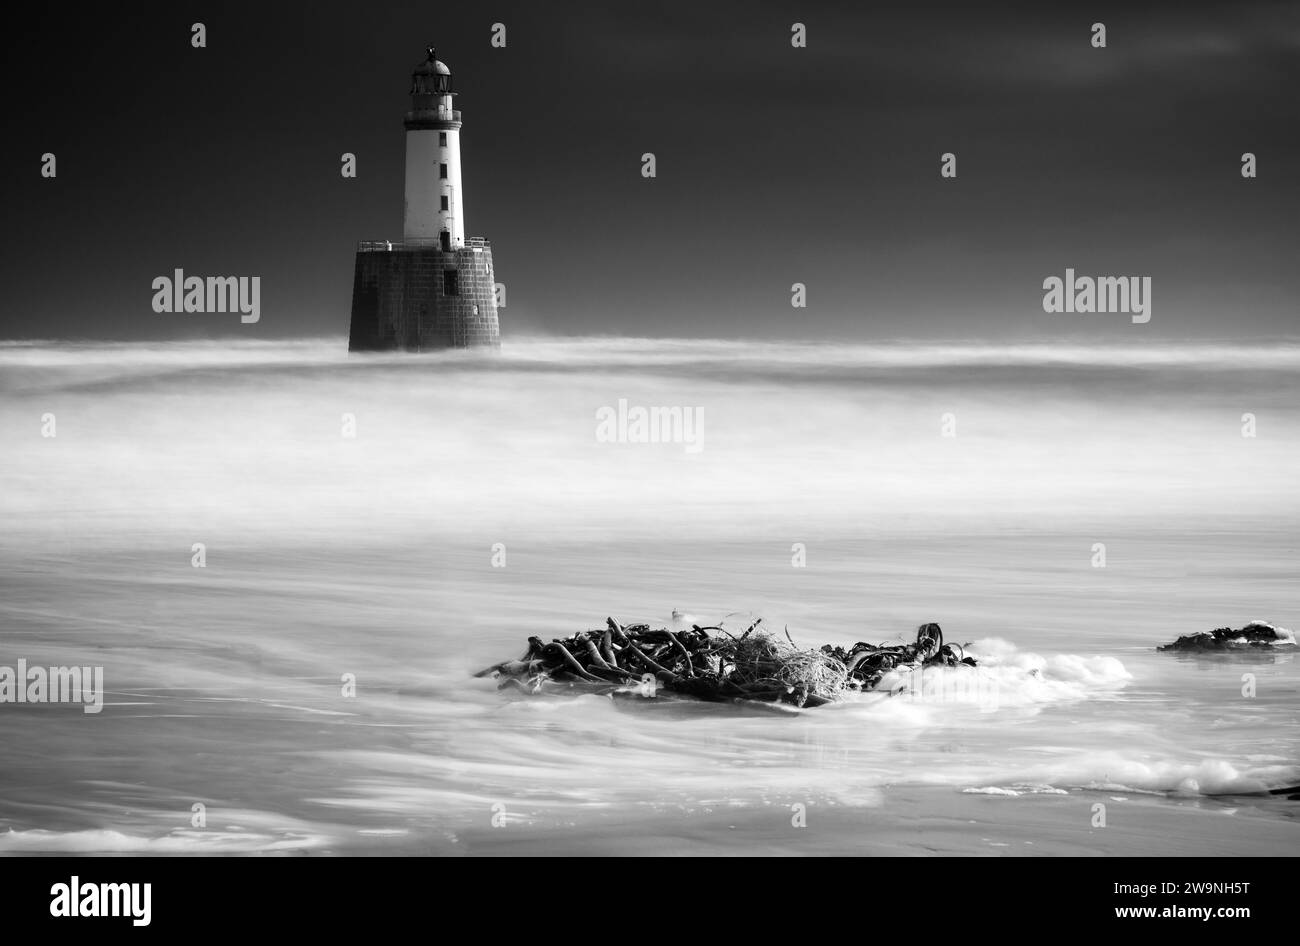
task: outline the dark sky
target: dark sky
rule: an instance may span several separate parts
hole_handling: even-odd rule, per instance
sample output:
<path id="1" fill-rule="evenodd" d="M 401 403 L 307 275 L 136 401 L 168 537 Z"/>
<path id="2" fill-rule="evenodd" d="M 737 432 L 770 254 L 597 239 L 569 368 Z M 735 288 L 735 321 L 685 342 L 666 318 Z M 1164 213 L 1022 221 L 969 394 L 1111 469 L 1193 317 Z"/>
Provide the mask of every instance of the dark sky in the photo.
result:
<path id="1" fill-rule="evenodd" d="M 410 72 L 430 42 L 452 69 L 460 96 L 467 233 L 492 239 L 498 279 L 509 287 L 502 333 L 840 338 L 1244 338 L 1295 333 L 1300 292 L 1300 4 L 1286 3 L 1073 4 L 556 3 L 422 4 L 134 4 L 21 15 L 10 22 L 6 78 L 2 337 L 131 339 L 218 336 L 259 338 L 346 333 L 356 240 L 401 237 L 403 126 Z M 1041 280 L 1068 267 L 1087 274 L 1152 276 L 1153 320 L 1137 327 L 1124 315 L 1046 315 Z M 150 282 L 179 266 L 194 275 L 261 275 L 262 321 L 251 326 L 230 315 L 155 315 Z M 939 155 L 957 153 L 958 180 L 939 178 Z M 1240 153 L 1258 154 L 1259 179 L 1240 178 Z M 359 179 L 341 178 L 339 155 L 358 154 Z M 58 154 L 58 179 L 40 178 L 40 154 Z M 809 308 L 790 308 L 792 282 L 808 284 Z M 808 49 L 790 47 L 790 24 L 807 23 Z M 208 48 L 190 47 L 190 23 L 207 24 Z M 1106 22 L 1108 48 L 1090 46 L 1091 22 Z M 641 178 L 640 155 L 657 154 L 658 178 Z M 489 46 L 492 23 L 507 25 L 507 49 Z"/>

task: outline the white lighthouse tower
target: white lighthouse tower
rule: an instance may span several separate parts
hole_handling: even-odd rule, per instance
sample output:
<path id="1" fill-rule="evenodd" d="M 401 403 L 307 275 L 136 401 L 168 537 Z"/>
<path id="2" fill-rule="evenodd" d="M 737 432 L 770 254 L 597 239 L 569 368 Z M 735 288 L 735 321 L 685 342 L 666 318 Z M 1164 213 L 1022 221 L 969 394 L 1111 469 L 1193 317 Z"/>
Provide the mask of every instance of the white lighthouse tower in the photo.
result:
<path id="1" fill-rule="evenodd" d="M 463 248 L 465 244 L 463 197 L 459 140 L 461 113 L 453 108 L 452 76 L 448 67 L 436 59 L 434 47 L 427 47 L 427 60 L 414 69 L 411 88 L 412 108 L 405 115 L 406 140 L 404 240 L 409 243 L 434 243 L 444 250 Z"/>

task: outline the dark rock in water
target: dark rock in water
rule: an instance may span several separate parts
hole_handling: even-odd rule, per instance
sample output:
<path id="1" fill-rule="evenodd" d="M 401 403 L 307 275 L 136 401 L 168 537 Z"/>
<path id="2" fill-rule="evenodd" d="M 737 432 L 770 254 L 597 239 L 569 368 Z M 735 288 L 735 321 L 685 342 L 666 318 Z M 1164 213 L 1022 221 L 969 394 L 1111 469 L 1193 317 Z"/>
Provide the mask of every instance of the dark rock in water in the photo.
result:
<path id="1" fill-rule="evenodd" d="M 1158 646 L 1159 651 L 1232 651 L 1260 647 L 1270 647 L 1280 643 L 1295 645 L 1295 639 L 1288 634 L 1278 631 L 1274 626 L 1264 622 L 1252 622 L 1237 630 L 1226 627 L 1207 632 L 1201 632 L 1180 637 L 1174 643 Z"/>

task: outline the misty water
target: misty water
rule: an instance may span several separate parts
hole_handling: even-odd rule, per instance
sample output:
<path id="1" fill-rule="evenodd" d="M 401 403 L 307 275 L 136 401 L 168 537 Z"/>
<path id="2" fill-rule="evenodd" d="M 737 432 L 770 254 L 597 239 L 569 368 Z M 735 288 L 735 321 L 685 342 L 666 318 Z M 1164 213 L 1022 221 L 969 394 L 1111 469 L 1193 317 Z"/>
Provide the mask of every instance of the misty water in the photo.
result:
<path id="1" fill-rule="evenodd" d="M 1300 349 L 1291 345 L 853 345 L 578 339 L 511 340 L 500 354 L 348 356 L 341 338 L 303 343 L 0 344 L 0 665 L 103 666 L 107 697 L 98 715 L 74 705 L 0 703 L 0 851 L 450 851 L 473 831 L 634 823 L 670 839 L 687 813 L 726 809 L 740 818 L 797 804 L 888 809 L 891 792 L 998 793 L 1012 806 L 1051 792 L 1102 799 L 1142 794 L 1294 823 L 1296 803 L 1258 793 L 1300 781 L 1300 678 L 1292 646 L 1228 657 L 1174 656 L 1153 648 L 1182 634 L 1261 619 L 1296 627 Z M 666 624 L 673 610 L 744 629 L 753 614 L 805 647 L 907 638 L 929 620 L 977 653 L 996 699 L 864 697 L 794 715 L 591 696 L 520 699 L 471 673 L 523 652 L 527 636 L 558 637 L 618 620 Z M 627 406 L 692 408 L 697 443 L 608 443 L 596 435 L 599 411 Z"/>

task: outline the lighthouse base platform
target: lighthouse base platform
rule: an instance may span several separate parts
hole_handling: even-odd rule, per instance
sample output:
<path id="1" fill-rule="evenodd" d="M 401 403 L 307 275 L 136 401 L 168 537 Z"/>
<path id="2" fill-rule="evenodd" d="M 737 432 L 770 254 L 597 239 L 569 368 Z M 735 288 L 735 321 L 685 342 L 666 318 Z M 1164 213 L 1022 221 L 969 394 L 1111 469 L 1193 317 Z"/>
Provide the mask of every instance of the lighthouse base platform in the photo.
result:
<path id="1" fill-rule="evenodd" d="M 349 351 L 427 351 L 453 348 L 500 347 L 499 328 L 491 247 L 485 240 L 472 239 L 464 247 L 442 248 L 438 244 L 374 242 L 359 243 L 355 264 Z"/>

